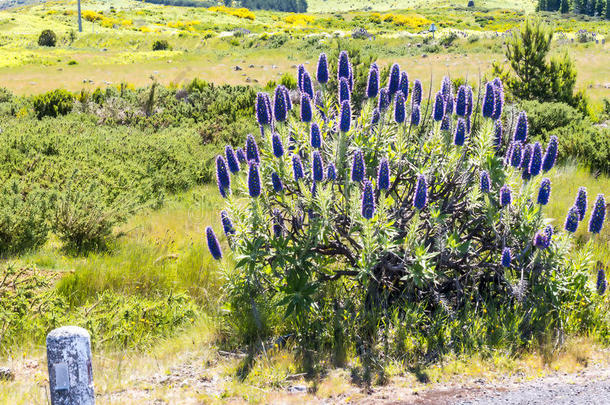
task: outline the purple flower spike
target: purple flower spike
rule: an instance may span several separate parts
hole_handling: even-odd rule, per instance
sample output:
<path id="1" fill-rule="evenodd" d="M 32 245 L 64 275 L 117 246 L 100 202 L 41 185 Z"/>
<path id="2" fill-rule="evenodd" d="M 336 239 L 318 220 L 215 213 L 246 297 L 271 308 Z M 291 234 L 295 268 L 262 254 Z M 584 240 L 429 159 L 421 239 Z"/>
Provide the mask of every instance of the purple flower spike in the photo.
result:
<path id="1" fill-rule="evenodd" d="M 222 210 L 221 213 L 221 221 L 225 235 L 228 237 L 236 232 L 226 210 Z"/>
<path id="2" fill-rule="evenodd" d="M 340 131 L 345 132 L 349 132 L 351 125 L 351 106 L 349 102 L 350 101 L 345 101 L 341 104 L 340 119 Z"/>
<path id="3" fill-rule="evenodd" d="M 227 145 L 225 148 L 225 154 L 227 162 L 229 169 L 232 174 L 239 172 L 240 168 L 238 159 L 233 148 L 231 146 Z"/>
<path id="4" fill-rule="evenodd" d="M 311 122 L 312 118 L 312 114 L 311 99 L 307 94 L 308 93 L 303 93 L 301 97 L 301 121 L 306 123 Z"/>
<path id="5" fill-rule="evenodd" d="M 422 85 L 420 81 L 419 80 L 415 80 L 414 82 L 412 96 L 412 104 L 415 105 L 420 105 L 421 103 L 423 90 L 422 89 Z"/>
<path id="6" fill-rule="evenodd" d="M 349 78 L 351 74 L 351 68 L 348 55 L 346 51 L 341 51 L 339 56 L 338 69 L 338 80 L 342 77 L 349 79 Z"/>
<path id="7" fill-rule="evenodd" d="M 411 125 L 415 126 L 419 126 L 421 117 L 420 110 L 420 105 L 418 104 L 414 104 L 412 108 L 411 115 Z"/>
<path id="8" fill-rule="evenodd" d="M 531 177 L 529 170 L 531 158 L 532 158 L 533 148 L 531 144 L 528 144 L 523 148 L 522 153 L 522 159 L 520 167 L 522 170 L 522 178 L 525 180 L 529 180 Z"/>
<path id="9" fill-rule="evenodd" d="M 389 77 L 388 90 L 391 97 L 395 95 L 395 93 L 399 90 L 400 84 L 400 68 L 398 64 L 394 63 L 391 68 Z"/>
<path id="10" fill-rule="evenodd" d="M 450 131 L 451 127 L 451 116 L 448 114 L 443 117 L 441 122 L 440 129 L 444 131 Z"/>
<path id="11" fill-rule="evenodd" d="M 248 182 L 248 189 L 250 197 L 257 198 L 261 193 L 261 182 L 258 164 L 253 161 L 249 161 Z"/>
<path id="12" fill-rule="evenodd" d="M 380 190 L 384 189 L 388 190 L 390 186 L 390 178 L 389 163 L 387 159 L 383 158 L 379 164 L 377 185 Z"/>
<path id="13" fill-rule="evenodd" d="M 480 175 L 480 188 L 483 193 L 488 193 L 490 192 L 490 188 L 491 182 L 489 174 L 487 171 L 482 171 Z"/>
<path id="14" fill-rule="evenodd" d="M 302 93 L 304 93 L 308 95 L 310 99 L 314 99 L 314 95 L 313 84 L 311 78 L 308 72 L 306 70 L 303 74 L 302 81 Z"/>
<path id="15" fill-rule="evenodd" d="M 407 100 L 409 95 L 409 82 L 408 75 L 407 73 L 403 71 L 400 76 L 400 81 L 399 90 L 403 93 L 405 100 Z"/>
<path id="16" fill-rule="evenodd" d="M 535 235 L 533 241 L 533 245 L 539 249 L 542 250 L 546 249 L 548 247 L 549 243 L 547 235 L 544 231 L 538 231 Z"/>
<path id="17" fill-rule="evenodd" d="M 310 142 L 312 147 L 318 149 L 321 147 L 321 136 L 320 129 L 317 123 L 313 122 L 311 125 L 310 132 Z"/>
<path id="18" fill-rule="evenodd" d="M 281 180 L 279 176 L 276 172 L 273 172 L 271 176 L 272 184 L 274 191 L 277 193 L 281 192 L 283 189 L 283 185 Z"/>
<path id="19" fill-rule="evenodd" d="M 380 118 L 380 114 L 378 108 L 375 108 L 372 113 L 371 122 L 371 126 L 374 126 L 379 122 Z"/>
<path id="20" fill-rule="evenodd" d="M 326 53 L 321 53 L 318 60 L 317 69 L 317 81 L 322 84 L 326 84 L 328 82 L 329 76 L 327 57 Z"/>
<path id="21" fill-rule="evenodd" d="M 497 120 L 501 118 L 504 102 L 504 95 L 503 88 L 500 86 L 494 85 L 494 110 L 491 117 L 492 119 Z"/>
<path id="22" fill-rule="evenodd" d="M 513 139 L 515 141 L 525 142 L 527 138 L 528 132 L 528 125 L 526 112 L 522 111 L 518 117 L 516 126 Z"/>
<path id="23" fill-rule="evenodd" d="M 558 138 L 554 135 L 550 137 L 550 139 L 545 154 L 543 158 L 542 168 L 543 172 L 547 172 L 551 170 L 555 164 L 558 152 Z"/>
<path id="24" fill-rule="evenodd" d="M 466 86 L 462 85 L 458 88 L 457 96 L 456 105 L 455 111 L 458 116 L 463 117 L 466 115 Z"/>
<path id="25" fill-rule="evenodd" d="M 551 190 L 551 183 L 549 179 L 548 178 L 544 178 L 541 182 L 539 190 L 537 199 L 537 203 L 541 205 L 547 205 L 549 201 Z"/>
<path id="26" fill-rule="evenodd" d="M 349 83 L 347 79 L 342 77 L 339 81 L 339 101 L 340 105 L 343 101 L 349 101 L 351 98 Z"/>
<path id="27" fill-rule="evenodd" d="M 389 107 L 390 103 L 390 96 L 387 88 L 382 88 L 379 93 L 378 106 L 379 112 L 383 112 Z"/>
<path id="28" fill-rule="evenodd" d="M 285 122 L 287 115 L 287 108 L 285 96 L 286 94 L 282 85 L 276 87 L 274 97 L 274 117 L 277 122 Z"/>
<path id="29" fill-rule="evenodd" d="M 299 156 L 300 155 L 295 154 L 292 158 L 293 171 L 294 179 L 297 183 L 300 179 L 304 178 L 304 172 L 301 160 Z"/>
<path id="30" fill-rule="evenodd" d="M 216 260 L 220 260 L 222 257 L 222 253 L 220 245 L 212 228 L 208 226 L 206 229 L 206 235 L 208 248 L 212 256 Z"/>
<path id="31" fill-rule="evenodd" d="M 428 194 L 427 184 L 425 176 L 419 174 L 417 181 L 414 197 L 413 204 L 416 209 L 421 210 L 426 206 L 427 202 Z"/>
<path id="32" fill-rule="evenodd" d="M 486 84 L 486 88 L 485 95 L 483 101 L 482 112 L 483 116 L 490 119 L 493 115 L 495 107 L 495 90 L 493 85 L 490 81 Z"/>
<path id="33" fill-rule="evenodd" d="M 266 99 L 266 93 L 258 92 L 257 96 L 255 108 L 256 108 L 256 113 L 257 121 L 260 126 L 267 125 L 271 124 L 271 118 L 268 109 Z"/>
<path id="34" fill-rule="evenodd" d="M 580 187 L 577 194 L 574 205 L 578 210 L 579 215 L 578 216 L 578 220 L 580 221 L 584 220 L 586 214 L 587 208 L 587 191 L 586 187 Z"/>
<path id="35" fill-rule="evenodd" d="M 330 163 L 327 168 L 327 177 L 326 175 L 327 180 L 333 181 L 336 180 L 336 168 L 334 164 L 335 163 Z"/>
<path id="36" fill-rule="evenodd" d="M 283 228 L 281 214 L 279 210 L 280 209 L 275 208 L 273 211 L 272 215 L 273 219 L 273 232 L 275 237 L 281 237 L 283 233 Z"/>
<path id="37" fill-rule="evenodd" d="M 275 133 L 272 136 L 272 145 L 273 153 L 275 157 L 280 158 L 282 157 L 284 153 L 284 149 L 279 134 Z"/>
<path id="38" fill-rule="evenodd" d="M 454 138 L 454 144 L 458 146 L 463 146 L 465 142 L 466 134 L 466 124 L 463 118 L 458 118 L 455 131 Z"/>
<path id="39" fill-rule="evenodd" d="M 591 218 L 589 224 L 589 232 L 593 234 L 599 234 L 602 230 L 606 214 L 606 206 L 605 199 L 603 194 L 598 194 L 592 213 Z"/>
<path id="40" fill-rule="evenodd" d="M 511 157 L 510 162 L 513 167 L 518 168 L 521 166 L 522 158 L 522 144 L 519 142 L 513 142 L 513 144 L 511 150 Z"/>
<path id="41" fill-rule="evenodd" d="M 494 124 L 494 140 L 493 144 L 497 152 L 498 149 L 499 150 L 502 145 L 503 135 L 503 128 L 501 120 L 497 120 Z"/>
<path id="42" fill-rule="evenodd" d="M 227 170 L 227 166 L 225 160 L 221 155 L 216 158 L 216 166 L 217 184 L 222 196 L 225 197 L 226 195 L 226 191 L 230 189 L 230 177 Z"/>
<path id="43" fill-rule="evenodd" d="M 246 163 L 246 155 L 243 148 L 238 148 L 236 152 L 237 157 L 240 163 Z"/>
<path id="44" fill-rule="evenodd" d="M 452 94 L 450 93 L 448 97 L 445 98 L 445 115 L 452 115 L 454 112 L 454 98 Z"/>
<path id="45" fill-rule="evenodd" d="M 247 137 L 246 142 L 246 158 L 248 162 L 251 161 L 258 163 L 260 162 L 259 152 L 258 151 L 258 147 L 253 135 L 249 134 Z"/>
<path id="46" fill-rule="evenodd" d="M 578 227 L 579 223 L 579 211 L 577 207 L 574 206 L 569 209 L 566 219 L 564 227 L 566 231 L 571 233 L 575 233 Z"/>
<path id="47" fill-rule="evenodd" d="M 375 98 L 379 91 L 379 71 L 377 66 L 374 62 L 370 68 L 368 76 L 366 94 L 368 98 Z"/>
<path id="48" fill-rule="evenodd" d="M 324 168 L 322 158 L 319 151 L 315 150 L 313 153 L 312 163 L 313 173 L 313 180 L 316 182 L 320 182 L 324 180 Z"/>
<path id="49" fill-rule="evenodd" d="M 596 285 L 597 291 L 600 296 L 605 294 L 607 288 L 607 284 L 606 275 L 603 267 L 600 266 L 598 270 L 597 277 Z"/>
<path id="50" fill-rule="evenodd" d="M 284 100 L 285 98 L 287 112 L 290 112 L 292 109 L 293 108 L 292 103 L 290 96 L 289 90 L 284 86 L 282 86 L 282 89 L 284 93 Z"/>
<path id="51" fill-rule="evenodd" d="M 363 196 L 362 194 L 361 212 L 363 217 L 370 220 L 374 216 L 375 210 L 375 204 L 372 184 L 369 180 L 365 180 L 364 183 Z"/>
<path id="52" fill-rule="evenodd" d="M 512 257 L 511 250 L 507 247 L 505 247 L 502 252 L 501 263 L 503 267 L 508 268 L 511 266 Z"/>
<path id="53" fill-rule="evenodd" d="M 400 124 L 404 123 L 405 119 L 405 99 L 403 93 L 400 91 L 398 91 L 395 100 L 394 116 L 396 123 Z"/>
<path id="54" fill-rule="evenodd" d="M 446 99 L 451 95 L 452 91 L 452 85 L 450 80 L 448 76 L 444 76 L 441 83 L 441 94 L 442 92 L 444 98 Z"/>
<path id="55" fill-rule="evenodd" d="M 529 172 L 532 176 L 536 176 L 540 173 L 542 164 L 542 150 L 541 146 L 539 142 L 535 142 L 532 153 L 531 160 L 529 166 Z"/>
<path id="56" fill-rule="evenodd" d="M 505 186 L 502 186 L 499 192 L 499 198 L 500 206 L 503 208 L 511 204 L 512 200 L 511 190 L 509 186 L 507 185 L 503 185 Z"/>
<path id="57" fill-rule="evenodd" d="M 351 171 L 351 180 L 354 182 L 361 182 L 364 180 L 365 172 L 365 165 L 364 158 L 363 154 L 361 150 L 356 150 L 354 154 L 352 166 Z"/>
<path id="58" fill-rule="evenodd" d="M 433 116 L 434 120 L 438 122 L 442 120 L 444 116 L 444 98 L 442 92 L 439 91 L 436 95 L 435 100 Z"/>
<path id="59" fill-rule="evenodd" d="M 466 91 L 466 98 L 467 102 L 466 103 L 466 116 L 470 117 L 472 114 L 473 109 L 474 105 L 473 100 L 473 94 L 471 86 L 467 86 Z"/>

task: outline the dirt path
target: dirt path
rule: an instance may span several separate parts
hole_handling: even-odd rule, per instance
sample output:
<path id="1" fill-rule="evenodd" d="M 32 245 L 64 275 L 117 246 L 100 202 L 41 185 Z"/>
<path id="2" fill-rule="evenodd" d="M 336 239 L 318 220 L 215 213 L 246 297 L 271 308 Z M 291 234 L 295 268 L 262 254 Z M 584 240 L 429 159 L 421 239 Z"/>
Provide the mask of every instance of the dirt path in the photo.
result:
<path id="1" fill-rule="evenodd" d="M 500 404 L 505 405 L 565 405 L 575 405 L 579 404 L 596 405 L 610 404 L 610 369 L 600 365 L 590 367 L 578 373 L 572 374 L 560 373 L 526 382 L 518 382 L 509 380 L 492 383 L 479 379 L 460 385 L 430 388 L 420 392 L 392 387 L 386 387 L 376 390 L 368 397 L 354 402 L 361 405 L 384 404 L 419 405 L 492 405 Z"/>

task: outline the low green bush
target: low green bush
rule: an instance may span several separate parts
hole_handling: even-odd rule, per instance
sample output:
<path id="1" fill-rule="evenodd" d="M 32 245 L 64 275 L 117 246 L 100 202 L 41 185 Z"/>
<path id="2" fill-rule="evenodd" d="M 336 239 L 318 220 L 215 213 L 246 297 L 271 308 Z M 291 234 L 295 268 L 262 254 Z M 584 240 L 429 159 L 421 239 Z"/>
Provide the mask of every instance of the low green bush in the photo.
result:
<path id="1" fill-rule="evenodd" d="M 518 103 L 528 115 L 529 133 L 531 136 L 538 137 L 542 135 L 546 132 L 553 131 L 560 128 L 583 121 L 583 117 L 582 113 L 565 103 L 559 102 L 541 102 L 534 100 L 525 100 Z"/>
<path id="2" fill-rule="evenodd" d="M 105 203 L 106 197 L 97 183 L 93 182 L 86 189 L 78 189 L 70 182 L 66 188 L 58 198 L 53 219 L 53 229 L 68 251 L 75 253 L 80 253 L 92 250 L 105 249 L 112 234 L 113 227 L 127 218 L 134 210 L 135 204 L 125 200 L 124 196 L 110 204 Z"/>
<path id="3" fill-rule="evenodd" d="M 599 170 L 610 173 L 610 131 L 607 127 L 595 125 L 578 110 L 564 103 L 556 102 L 543 103 L 533 100 L 520 102 L 521 107 L 525 110 L 528 116 L 529 128 L 529 134 L 534 139 L 547 142 L 551 135 L 558 136 L 560 148 L 559 159 L 576 161 L 589 167 L 594 170 Z"/>
<path id="4" fill-rule="evenodd" d="M 50 207 L 50 199 L 47 194 L 36 187 L 32 188 L 26 187 L 14 180 L 10 180 L 0 188 L 0 256 L 19 253 L 41 246 L 47 239 L 49 228 L 46 220 Z"/>
<path id="5" fill-rule="evenodd" d="M 51 30 L 49 29 L 45 29 L 47 30 L 42 31 L 38 39 L 38 45 L 40 46 L 51 47 L 55 47 L 57 42 L 57 37 L 55 33 Z"/>
<path id="6" fill-rule="evenodd" d="M 152 50 L 155 51 L 166 50 L 170 49 L 170 46 L 167 40 L 155 40 L 154 44 L 153 42 Z"/>
<path id="7" fill-rule="evenodd" d="M 51 117 L 56 117 L 60 115 L 66 115 L 72 110 L 74 101 L 74 96 L 69 92 L 63 89 L 58 89 L 51 91 L 33 98 L 32 102 L 34 110 L 38 119 L 48 116 Z"/>
<path id="8" fill-rule="evenodd" d="M 168 336 L 193 323 L 199 313 L 196 304 L 184 293 L 163 292 L 153 293 L 148 297 L 135 294 L 131 295 L 124 295 L 109 291 L 103 292 L 94 298 L 82 302 L 76 307 L 71 306 L 67 298 L 53 288 L 48 274 L 33 268 L 20 268 L 13 266 L 0 267 L 0 326 L 0 355 L 18 345 L 22 347 L 24 340 L 43 345 L 46 334 L 54 328 L 68 324 L 80 326 L 90 331 L 93 345 L 122 349 L 127 348 L 142 348 L 153 344 L 161 337 Z"/>

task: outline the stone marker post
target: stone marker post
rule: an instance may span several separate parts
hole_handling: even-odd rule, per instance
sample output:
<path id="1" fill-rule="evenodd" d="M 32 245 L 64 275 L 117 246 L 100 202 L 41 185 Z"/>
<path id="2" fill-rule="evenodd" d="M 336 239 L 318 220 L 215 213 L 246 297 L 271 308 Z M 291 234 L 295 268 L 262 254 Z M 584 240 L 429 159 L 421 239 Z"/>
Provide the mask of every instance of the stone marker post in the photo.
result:
<path id="1" fill-rule="evenodd" d="M 51 405 L 95 405 L 95 400 L 92 373 L 90 334 L 84 329 L 73 325 L 54 329 L 47 335 L 46 342 L 51 401 Z"/>

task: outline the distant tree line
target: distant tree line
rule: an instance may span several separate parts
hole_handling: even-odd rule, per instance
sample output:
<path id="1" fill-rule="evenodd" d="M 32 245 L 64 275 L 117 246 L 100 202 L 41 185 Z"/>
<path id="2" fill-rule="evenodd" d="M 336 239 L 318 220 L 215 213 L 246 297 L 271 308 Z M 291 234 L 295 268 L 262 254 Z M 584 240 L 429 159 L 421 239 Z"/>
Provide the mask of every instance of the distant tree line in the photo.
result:
<path id="1" fill-rule="evenodd" d="M 211 7 L 217 5 L 217 1 L 211 0 L 142 0 L 140 1 L 156 4 L 169 5 L 173 6 L 192 7 Z"/>
<path id="2" fill-rule="evenodd" d="M 236 7 L 236 6 L 245 7 L 249 9 L 257 9 L 274 10 L 288 12 L 297 12 L 299 13 L 306 12 L 308 7 L 307 0 L 224 0 L 224 4 L 227 6 L 231 6 Z"/>
<path id="3" fill-rule="evenodd" d="M 577 14 L 582 14 L 610 19 L 610 0 L 538 0 L 537 7 L 538 11 L 559 11 L 562 13 L 566 13 L 571 12 Z"/>

